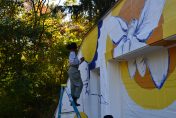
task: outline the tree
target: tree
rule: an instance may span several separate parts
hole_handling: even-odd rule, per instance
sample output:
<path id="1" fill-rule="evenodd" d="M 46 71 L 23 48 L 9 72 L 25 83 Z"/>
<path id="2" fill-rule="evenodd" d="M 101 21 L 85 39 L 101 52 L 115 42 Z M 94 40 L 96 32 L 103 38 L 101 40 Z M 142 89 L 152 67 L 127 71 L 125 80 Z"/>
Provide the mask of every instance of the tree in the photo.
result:
<path id="1" fill-rule="evenodd" d="M 18 2 L 11 0 L 1 0 L 0 3 L 0 18 L 1 16 L 0 23 L 0 73 L 1 71 L 0 80 L 0 116 L 4 118 L 15 118 L 28 117 L 26 118 L 40 117 L 44 118 L 52 117 L 58 101 L 58 95 L 60 84 L 67 81 L 67 69 L 68 59 L 67 61 L 68 52 L 64 46 L 69 42 L 75 41 L 80 43 L 82 35 L 85 30 L 84 24 L 81 24 L 78 20 L 66 22 L 62 20 L 65 16 L 65 14 L 61 12 L 57 12 L 55 16 L 51 16 L 52 9 L 49 9 L 49 6 L 45 5 L 46 0 L 32 0 L 28 2 L 32 9 L 26 11 L 23 6 L 23 2 Z"/>
<path id="2" fill-rule="evenodd" d="M 96 23 L 110 8 L 114 5 L 117 0 L 80 0 L 80 4 L 78 5 L 70 5 L 66 4 L 67 7 L 66 8 L 68 7 L 74 16 L 76 16 L 80 15 L 86 17 L 88 17 L 86 18 L 90 21 L 88 22 L 92 22 Z"/>

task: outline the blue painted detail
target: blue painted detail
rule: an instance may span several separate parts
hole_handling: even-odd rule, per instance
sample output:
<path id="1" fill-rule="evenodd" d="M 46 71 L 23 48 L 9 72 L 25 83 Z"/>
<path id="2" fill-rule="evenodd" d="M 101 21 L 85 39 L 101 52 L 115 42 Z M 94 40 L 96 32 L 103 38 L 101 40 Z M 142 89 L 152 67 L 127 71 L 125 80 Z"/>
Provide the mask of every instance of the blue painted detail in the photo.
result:
<path id="1" fill-rule="evenodd" d="M 144 21 L 145 17 L 144 17 L 143 16 L 141 23 L 137 25 L 136 33 L 137 32 L 138 32 L 139 29 Z M 143 10 L 145 6 L 147 1 L 145 0 L 144 7 L 142 8 Z M 145 16 L 146 12 L 145 11 L 144 16 Z"/>
<path id="2" fill-rule="evenodd" d="M 140 24 L 138 24 L 134 33 L 133 36 L 136 37 L 136 38 L 138 41 L 143 43 L 146 42 L 147 38 L 148 40 L 151 35 L 152 35 L 153 31 L 153 29 L 148 35 L 148 36 L 143 39 L 141 39 L 136 35 L 140 34 L 140 30 L 139 32 L 141 26 L 143 23 L 145 18 L 143 18 Z M 128 24 L 122 19 L 118 17 L 115 18 L 119 18 L 116 20 L 118 21 L 120 26 L 122 30 L 125 34 L 126 35 L 124 35 L 120 38 L 118 42 L 115 42 L 113 41 L 114 44 L 117 45 L 124 39 L 127 38 L 128 30 L 128 29 L 123 28 L 123 27 L 120 21 L 119 20 L 119 19 L 123 21 L 121 22 L 124 22 L 128 27 Z"/>
<path id="3" fill-rule="evenodd" d="M 109 104 L 105 99 L 102 94 L 91 93 L 90 95 L 93 96 L 97 96 L 99 98 L 99 102 L 100 104 L 109 105 Z"/>
<path id="4" fill-rule="evenodd" d="M 137 27 L 134 34 L 134 37 L 136 37 L 138 41 L 143 43 L 146 42 L 147 38 L 148 40 L 149 38 L 153 32 L 153 30 L 149 33 L 147 37 L 143 39 L 138 38 L 137 35 L 141 32 L 139 31 L 141 27 L 144 22 L 145 19 L 147 15 L 146 14 L 146 10 L 144 13 L 144 16 L 141 21 L 140 24 L 138 23 Z M 144 6 L 145 6 L 145 5 L 147 1 L 148 0 L 145 0 Z M 142 8 L 144 9 L 144 7 Z"/>
<path id="5" fill-rule="evenodd" d="M 127 35 L 123 35 L 118 42 L 115 42 L 113 41 L 114 44 L 117 45 L 124 39 L 127 38 Z"/>
<path id="6" fill-rule="evenodd" d="M 142 39 L 138 38 L 136 32 L 135 33 L 134 38 L 135 36 L 138 41 L 143 43 L 146 42 L 147 39 L 150 39 L 148 38 L 152 35 L 153 31 L 153 30 L 148 34 L 147 38 L 144 39 Z"/>
<path id="7" fill-rule="evenodd" d="M 150 68 L 149 71 L 152 78 L 152 82 L 153 81 L 156 88 L 161 89 L 163 86 L 168 76 L 169 71 L 170 59 L 170 55 L 168 58 L 168 64 L 167 75 L 163 75 L 162 81 L 160 85 L 156 85 L 156 84 L 151 73 Z"/>
<path id="8" fill-rule="evenodd" d="M 114 44 L 117 45 L 125 38 L 127 38 L 127 36 L 128 29 L 123 28 L 123 27 L 120 21 L 118 20 L 122 20 L 122 23 L 123 22 L 127 25 L 125 26 L 128 26 L 127 22 L 124 21 L 126 20 L 123 20 L 119 17 L 116 17 L 118 22 L 119 22 L 121 29 L 127 34 L 125 35 L 123 35 L 118 42 L 115 42 L 113 41 Z"/>
<path id="9" fill-rule="evenodd" d="M 119 17 L 115 17 L 119 19 L 116 20 L 119 22 L 121 29 L 125 32 L 127 32 L 129 30 L 124 28 L 119 20 L 123 20 L 121 21 L 123 22 L 127 25 L 125 26 L 128 26 L 128 23 L 126 21 Z"/>
<path id="10" fill-rule="evenodd" d="M 98 27 L 98 38 L 97 42 L 96 51 L 93 59 L 89 64 L 89 70 L 95 69 L 96 65 L 97 57 L 98 59 L 98 54 L 97 50 L 99 45 L 98 43 L 101 33 L 101 31 L 100 30 L 103 24 L 103 23 L 102 19 L 100 22 L 99 20 Z"/>
<path id="11" fill-rule="evenodd" d="M 137 33 L 139 30 L 144 21 L 146 14 L 145 16 L 146 12 L 145 10 L 144 15 L 144 16 L 141 21 L 139 25 L 139 22 L 138 24 L 135 32 Z M 145 0 L 145 1 L 144 5 L 142 9 L 144 10 L 144 8 L 147 2 L 147 0 Z M 141 13 L 141 15 L 142 15 L 142 14 Z"/>
<path id="12" fill-rule="evenodd" d="M 95 54 L 93 59 L 91 63 L 89 63 L 89 70 L 95 69 L 96 65 L 96 61 L 98 57 L 98 54 L 96 50 L 96 54 Z M 97 45 L 98 45 L 98 44 L 97 43 Z"/>
<path id="13" fill-rule="evenodd" d="M 98 39 L 99 39 L 101 32 L 100 31 L 101 26 L 102 28 L 103 22 L 101 19 L 98 24 Z"/>

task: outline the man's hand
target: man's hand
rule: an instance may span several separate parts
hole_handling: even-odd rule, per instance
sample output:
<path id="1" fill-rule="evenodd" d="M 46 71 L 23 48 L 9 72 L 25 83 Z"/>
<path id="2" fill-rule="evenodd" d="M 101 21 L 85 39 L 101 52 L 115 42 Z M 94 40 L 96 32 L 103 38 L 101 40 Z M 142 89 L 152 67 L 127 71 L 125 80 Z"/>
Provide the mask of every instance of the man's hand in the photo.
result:
<path id="1" fill-rule="evenodd" d="M 80 64 L 85 60 L 84 57 L 81 57 L 80 60 L 81 61 Z"/>

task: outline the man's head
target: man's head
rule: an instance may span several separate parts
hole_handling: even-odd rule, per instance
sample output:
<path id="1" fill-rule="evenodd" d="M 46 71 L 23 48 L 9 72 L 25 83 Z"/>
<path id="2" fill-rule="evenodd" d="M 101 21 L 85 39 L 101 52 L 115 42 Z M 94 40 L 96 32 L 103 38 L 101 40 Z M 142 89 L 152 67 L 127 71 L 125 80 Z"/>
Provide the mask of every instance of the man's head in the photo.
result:
<path id="1" fill-rule="evenodd" d="M 66 48 L 69 50 L 77 50 L 77 44 L 75 42 L 71 42 L 73 43 L 68 44 Z"/>
<path id="2" fill-rule="evenodd" d="M 113 118 L 113 116 L 111 115 L 108 115 L 104 116 L 104 118 Z"/>

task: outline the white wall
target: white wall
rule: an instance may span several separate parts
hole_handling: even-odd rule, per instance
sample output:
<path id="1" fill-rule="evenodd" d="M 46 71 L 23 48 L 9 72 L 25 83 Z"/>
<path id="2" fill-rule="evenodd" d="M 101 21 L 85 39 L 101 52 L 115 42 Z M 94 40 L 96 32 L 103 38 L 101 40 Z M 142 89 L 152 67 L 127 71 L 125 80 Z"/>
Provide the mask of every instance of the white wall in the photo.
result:
<path id="1" fill-rule="evenodd" d="M 107 71 L 108 75 L 107 73 L 109 84 L 109 107 L 108 105 L 109 109 L 109 114 L 114 116 L 114 118 L 122 118 L 122 95 L 121 90 L 120 69 L 118 63 L 119 62 L 112 61 L 110 62 L 108 62 L 107 67 Z"/>
<path id="2" fill-rule="evenodd" d="M 100 102 L 101 102 L 100 99 L 100 94 L 101 96 L 100 89 L 100 77 L 99 72 L 100 74 L 99 70 L 100 71 L 98 68 L 97 70 L 91 71 L 90 74 L 90 92 L 89 97 L 90 101 L 89 105 L 90 107 L 90 111 L 91 115 L 90 113 L 90 118 L 100 118 L 101 109 Z"/>

